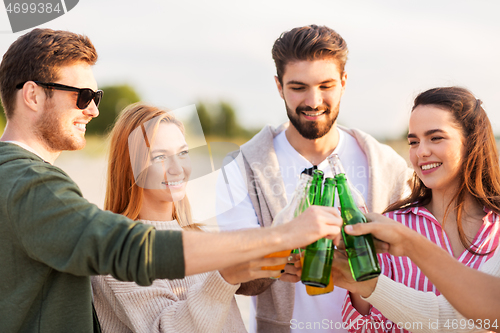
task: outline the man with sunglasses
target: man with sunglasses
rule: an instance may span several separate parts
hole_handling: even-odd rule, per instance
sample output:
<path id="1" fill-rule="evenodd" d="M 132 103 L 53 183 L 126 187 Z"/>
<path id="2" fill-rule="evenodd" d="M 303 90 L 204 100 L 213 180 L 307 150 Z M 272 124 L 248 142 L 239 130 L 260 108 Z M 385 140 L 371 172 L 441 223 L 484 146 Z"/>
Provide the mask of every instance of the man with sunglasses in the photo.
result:
<path id="1" fill-rule="evenodd" d="M 0 92 L 8 123 L 0 140 L 0 271 L 2 277 L 0 285 L 0 331 L 5 332 L 83 332 L 100 331 L 91 300 L 90 275 L 111 274 L 118 279 L 149 286 L 157 278 L 177 278 L 223 268 L 259 258 L 272 252 L 300 246 L 324 236 L 338 234 L 341 221 L 335 209 L 311 209 L 307 218 L 298 219 L 277 237 L 278 230 L 263 230 L 223 234 L 155 230 L 154 227 L 132 221 L 123 216 L 103 211 L 83 198 L 78 186 L 62 170 L 52 165 L 62 150 L 76 150 L 85 147 L 85 125 L 100 113 L 97 108 L 103 94 L 98 88 L 91 67 L 97 61 L 97 53 L 87 37 L 64 31 L 55 31 L 48 29 L 36 29 L 16 39 L 4 55 L 0 67 Z M 258 276 L 271 276 L 270 271 L 259 271 Z M 277 259 L 266 264 L 273 265 L 280 264 L 283 259 Z"/>
<path id="2" fill-rule="evenodd" d="M 57 90 L 78 92 L 78 96 L 77 99 L 76 104 L 79 109 L 86 109 L 92 100 L 94 100 L 97 107 L 98 107 L 103 94 L 102 90 L 93 91 L 92 89 L 86 88 L 82 89 L 65 85 L 54 83 L 46 83 L 38 81 L 32 81 L 40 86 L 50 89 Z M 21 90 L 26 82 L 22 82 L 15 87 Z"/>

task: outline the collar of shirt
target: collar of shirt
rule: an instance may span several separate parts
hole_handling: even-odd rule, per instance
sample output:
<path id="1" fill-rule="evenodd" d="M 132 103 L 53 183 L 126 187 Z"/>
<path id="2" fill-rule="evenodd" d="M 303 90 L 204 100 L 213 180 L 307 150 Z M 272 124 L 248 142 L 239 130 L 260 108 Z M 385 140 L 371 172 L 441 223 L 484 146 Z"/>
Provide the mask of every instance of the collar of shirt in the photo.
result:
<path id="1" fill-rule="evenodd" d="M 281 146 L 285 153 L 290 155 L 294 157 L 294 159 L 299 159 L 303 161 L 309 167 L 313 167 L 312 163 L 301 155 L 289 142 L 285 134 L 285 130 L 279 134 L 281 136 L 277 138 L 278 142 Z M 332 154 L 339 154 L 343 151 L 345 139 L 345 134 L 343 130 L 337 128 L 339 135 L 339 140 L 337 146 L 333 151 Z M 326 158 L 317 165 L 320 170 L 324 170 L 328 166 L 328 162 Z"/>
<path id="2" fill-rule="evenodd" d="M 416 215 L 424 217 L 441 226 L 441 225 L 433 215 L 433 214 L 424 207 L 422 206 L 415 206 L 417 207 L 412 207 L 400 209 L 395 212 L 397 212 L 401 214 L 407 214 L 411 212 L 412 213 Z M 497 221 L 497 214 L 493 211 L 485 206 L 482 208 L 486 215 L 482 218 L 484 224 L 485 223 L 493 223 Z"/>
<path id="3" fill-rule="evenodd" d="M 418 231 L 418 227 L 411 227 L 434 242 L 453 255 L 453 253 L 448 236 L 438 221 L 425 207 L 419 206 L 400 209 L 392 212 L 394 220 L 401 221 L 411 221 L 410 224 L 417 223 L 422 231 Z M 499 215 L 487 207 L 483 207 L 486 214 L 482 217 L 482 225 L 474 237 L 471 243 L 471 247 L 476 251 L 483 252 L 483 249 L 488 254 L 488 258 L 493 254 L 498 246 L 498 241 L 499 227 L 497 222 L 499 222 Z M 464 250 L 458 259 L 461 263 L 474 257 L 468 250 Z M 425 221 L 434 225 L 434 233 L 428 230 L 425 226 Z M 424 219 L 419 223 L 417 219 L 412 218 L 413 215 Z M 404 218 L 393 215 L 407 215 Z M 438 236 L 440 232 L 441 237 Z M 435 233 L 437 230 L 438 234 Z"/>
<path id="4" fill-rule="evenodd" d="M 24 143 L 16 141 L 6 141 L 4 142 L 15 144 L 28 151 L 38 156 L 39 157 L 45 162 L 51 164 L 45 160 L 38 152 L 28 145 Z"/>

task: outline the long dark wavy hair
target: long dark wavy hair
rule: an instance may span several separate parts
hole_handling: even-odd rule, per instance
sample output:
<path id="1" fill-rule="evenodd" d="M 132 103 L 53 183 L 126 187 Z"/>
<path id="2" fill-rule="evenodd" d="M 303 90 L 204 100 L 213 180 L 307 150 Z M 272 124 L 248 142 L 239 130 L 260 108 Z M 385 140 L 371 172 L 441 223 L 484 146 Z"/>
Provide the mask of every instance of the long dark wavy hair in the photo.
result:
<path id="1" fill-rule="evenodd" d="M 481 106 L 482 102 L 473 95 L 469 90 L 459 87 L 443 87 L 428 90 L 418 95 L 415 99 L 412 110 L 421 105 L 432 105 L 451 112 L 457 126 L 461 129 L 464 136 L 465 158 L 458 175 L 459 179 L 459 187 L 446 208 L 444 221 L 451 211 L 456 211 L 458 231 L 461 242 L 466 249 L 475 254 L 480 254 L 470 249 L 471 243 L 467 238 L 463 229 L 462 222 L 465 201 L 468 195 L 474 198 L 479 204 L 492 210 L 498 214 L 500 210 L 500 178 L 499 155 L 491 124 L 485 111 Z M 410 184 L 412 193 L 407 197 L 392 204 L 384 211 L 387 212 L 402 208 L 428 205 L 432 198 L 432 191 L 418 177 L 415 172 Z"/>

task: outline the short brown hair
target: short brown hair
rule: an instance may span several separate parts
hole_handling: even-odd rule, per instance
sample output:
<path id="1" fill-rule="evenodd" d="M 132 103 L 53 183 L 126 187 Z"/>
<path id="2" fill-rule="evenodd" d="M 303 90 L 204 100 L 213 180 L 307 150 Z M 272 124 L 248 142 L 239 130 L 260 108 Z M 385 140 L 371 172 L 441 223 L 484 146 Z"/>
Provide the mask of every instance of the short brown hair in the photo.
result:
<path id="1" fill-rule="evenodd" d="M 59 79 L 58 67 L 64 66 L 79 62 L 87 63 L 93 66 L 97 60 L 97 52 L 88 37 L 65 31 L 46 29 L 35 29 L 30 32 L 20 37 L 12 44 L 4 55 L 0 67 L 0 92 L 3 105 L 7 119 L 11 118 L 13 114 L 15 106 L 15 101 L 16 85 L 31 80 L 36 80 L 44 82 L 53 82 Z M 51 97 L 51 90 L 45 90 L 49 97 Z"/>
<path id="2" fill-rule="evenodd" d="M 337 61 L 339 67 L 339 71 L 343 73 L 348 53 L 347 45 L 344 39 L 335 31 L 325 26 L 310 25 L 310 26 L 299 27 L 283 33 L 275 42 L 272 51 L 272 55 L 276 66 L 278 78 L 281 84 L 286 64 L 295 61 L 314 60 L 328 58 L 332 58 Z"/>

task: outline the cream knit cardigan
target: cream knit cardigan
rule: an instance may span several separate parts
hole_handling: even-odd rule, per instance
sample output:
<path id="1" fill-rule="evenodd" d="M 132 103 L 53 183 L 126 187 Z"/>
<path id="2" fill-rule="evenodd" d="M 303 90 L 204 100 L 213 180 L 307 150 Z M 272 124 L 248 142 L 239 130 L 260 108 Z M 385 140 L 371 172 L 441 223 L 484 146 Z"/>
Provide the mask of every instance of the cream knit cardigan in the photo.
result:
<path id="1" fill-rule="evenodd" d="M 246 332 L 234 295 L 240 285 L 231 285 L 224 280 L 217 270 L 209 273 L 188 276 L 183 279 L 171 280 L 155 280 L 151 286 L 145 287 L 139 286 L 133 282 L 125 282 L 119 281 L 110 276 L 95 276 L 91 278 L 93 288 L 95 308 L 104 333 L 111 332 L 115 333 L 136 332 L 189 333 L 200 332 L 207 333 L 211 332 L 216 333 L 225 332 L 229 333 L 240 332 Z M 181 230 L 176 220 L 164 222 L 141 221 L 154 226 L 159 230 Z"/>
<path id="2" fill-rule="evenodd" d="M 481 329 L 482 325 L 479 328 L 472 330 L 465 328 L 469 325 L 464 325 L 468 320 L 453 308 L 443 295 L 437 295 L 431 292 L 427 292 L 419 291 L 392 280 L 384 275 L 380 275 L 375 290 L 369 297 L 365 299 L 373 305 L 395 324 L 400 323 L 401 328 L 408 324 L 413 333 L 446 332 L 451 332 L 455 333 L 464 332 L 486 332 L 490 330 Z M 479 270 L 487 274 L 500 277 L 500 251 L 497 251 L 494 256 L 487 261 Z M 475 283 L 473 280 L 469 283 Z"/>

